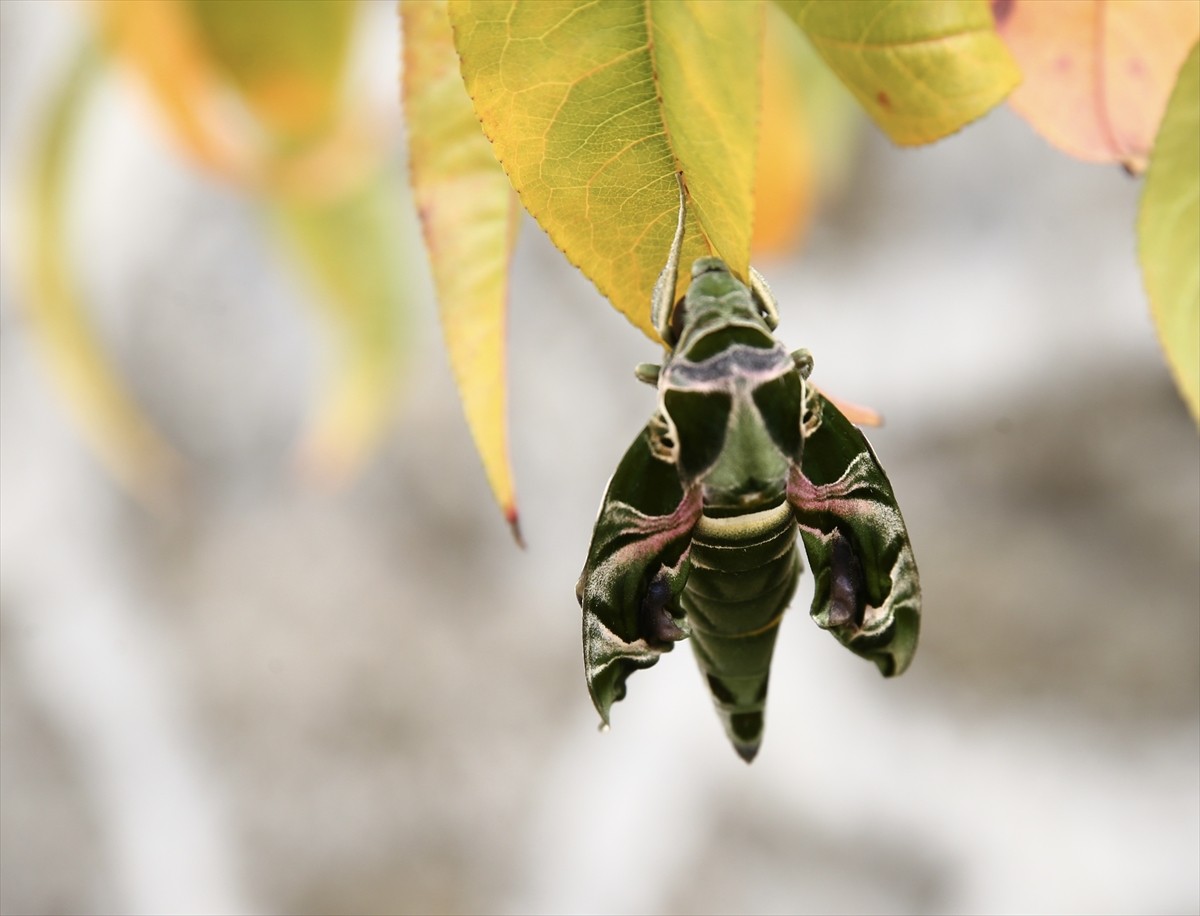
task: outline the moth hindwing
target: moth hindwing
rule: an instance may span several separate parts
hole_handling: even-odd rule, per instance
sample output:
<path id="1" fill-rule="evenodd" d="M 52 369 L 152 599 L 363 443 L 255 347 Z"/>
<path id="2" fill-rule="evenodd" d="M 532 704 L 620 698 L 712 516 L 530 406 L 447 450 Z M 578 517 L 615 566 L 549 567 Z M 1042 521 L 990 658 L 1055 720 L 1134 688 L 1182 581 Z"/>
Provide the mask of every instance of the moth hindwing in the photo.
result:
<path id="1" fill-rule="evenodd" d="M 585 669 L 589 692 L 605 724 L 632 671 L 651 666 L 680 639 L 688 638 L 732 745 L 748 763 L 761 745 L 770 664 L 780 621 L 794 593 L 802 566 L 796 535 L 800 534 L 816 581 L 811 617 L 854 652 L 875 662 L 886 677 L 901 673 L 913 658 L 919 629 L 920 587 L 911 547 L 890 483 L 862 433 L 807 381 L 813 363 L 805 350 L 790 355 L 773 333 L 778 317 L 770 290 L 755 271 L 745 284 L 717 257 L 695 261 L 685 296 L 671 303 L 682 238 L 684 199 L 682 187 L 676 236 L 652 302 L 652 319 L 667 347 L 663 366 L 639 365 L 637 377 L 657 387 L 657 407 L 650 421 L 624 455 L 605 493 L 576 595 L 582 608 Z"/>

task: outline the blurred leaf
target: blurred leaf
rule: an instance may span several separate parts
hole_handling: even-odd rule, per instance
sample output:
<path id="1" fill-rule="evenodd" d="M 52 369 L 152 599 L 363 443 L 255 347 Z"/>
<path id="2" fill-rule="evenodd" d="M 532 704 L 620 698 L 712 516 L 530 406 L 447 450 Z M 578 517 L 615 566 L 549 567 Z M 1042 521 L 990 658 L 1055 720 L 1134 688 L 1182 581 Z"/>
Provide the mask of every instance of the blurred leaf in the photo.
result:
<path id="1" fill-rule="evenodd" d="M 175 135 L 189 153 L 206 166 L 232 180 L 246 180 L 256 155 L 251 140 L 232 124 L 221 102 L 221 81 L 189 9 L 179 0 L 104 0 L 95 7 L 108 48 L 138 71 Z"/>
<path id="2" fill-rule="evenodd" d="M 1153 147 L 1138 219 L 1139 253 L 1153 317 L 1174 378 L 1195 419 L 1200 423 L 1200 45 L 1195 45 L 1181 68 Z"/>
<path id="3" fill-rule="evenodd" d="M 404 356 L 405 319 L 410 294 L 409 269 L 405 255 L 414 246 L 403 214 L 410 212 L 403 184 L 390 167 L 381 167 L 350 194 L 331 200 L 285 197 L 274 203 L 279 224 L 307 273 L 322 293 L 341 345 L 339 362 L 301 453 L 304 466 L 324 479 L 340 480 L 356 471 L 381 435 L 390 418 L 398 372 Z"/>
<path id="4" fill-rule="evenodd" d="M 208 52 L 239 89 L 247 104 L 278 142 L 301 143 L 328 130 L 340 106 L 344 72 L 358 4 L 344 0 L 187 0 L 187 7 L 199 27 Z"/>
<path id="5" fill-rule="evenodd" d="M 630 321 L 657 340 L 648 316 L 652 289 L 665 261 L 679 210 L 674 171 L 683 170 L 691 200 L 682 261 L 716 253 L 744 276 L 747 270 L 751 229 L 763 11 L 762 2 L 714 3 L 570 2 L 566 3 L 474 2 L 451 0 L 450 10 L 464 81 L 493 148 L 525 206 L 567 256 Z"/>
<path id="6" fill-rule="evenodd" d="M 777 0 L 782 9 L 803 29 L 819 53 L 888 136 L 900 145 L 923 145 L 953 133 L 999 104 L 1020 80 L 1020 73 L 995 31 L 986 0 L 857 0 L 851 3 L 834 0 Z"/>
<path id="7" fill-rule="evenodd" d="M 1200 32 L 1200 0 L 994 0 L 993 7 L 998 31 L 1020 65 L 1025 80 L 1009 99 L 1011 106 L 1052 144 L 1069 154 L 1085 160 L 1122 163 L 1130 172 L 1142 172 L 1181 63 Z"/>
<path id="8" fill-rule="evenodd" d="M 508 448 L 505 360 L 508 267 L 516 235 L 520 205 L 482 130 L 462 81 L 445 2 L 406 2 L 400 4 L 404 45 L 403 94 L 409 132 L 411 179 L 432 266 L 448 353 L 469 426 L 492 489 L 519 541 L 518 516 Z"/>
<path id="9" fill-rule="evenodd" d="M 33 288 L 29 303 L 36 339 L 45 349 L 51 371 L 75 414 L 87 439 L 111 473 L 129 490 L 149 503 L 162 503 L 179 468 L 178 459 L 129 398 L 105 356 L 81 304 L 68 253 L 65 214 L 75 136 L 88 93 L 99 71 L 97 50 L 89 45 L 81 54 L 50 109 L 48 126 L 37 153 L 33 178 L 29 233 Z"/>
<path id="10" fill-rule="evenodd" d="M 785 15 L 772 4 L 769 9 L 762 54 L 762 105 L 760 117 L 760 141 L 757 152 L 752 248 L 754 255 L 782 253 L 793 247 L 809 225 L 816 203 L 814 152 L 815 140 L 811 133 L 804 98 L 804 76 L 801 56 L 803 40 L 796 29 L 788 27 Z"/>
<path id="11" fill-rule="evenodd" d="M 344 80 L 358 4 L 344 0 L 104 0 L 101 17 L 114 50 L 135 66 L 189 150 L 252 190 L 275 212 L 277 223 L 326 301 L 341 350 L 334 375 L 302 450 L 302 463 L 323 476 L 339 480 L 357 468 L 384 429 L 393 400 L 395 379 L 403 351 L 402 335 L 408 285 L 401 263 L 408 240 L 402 186 L 384 173 L 380 144 L 345 100 Z"/>
<path id="12" fill-rule="evenodd" d="M 101 21 L 112 49 L 137 71 L 186 150 L 227 178 L 261 193 L 332 198 L 352 192 L 377 165 L 380 143 L 358 109 L 343 98 L 346 66 L 358 3 L 345 0 L 102 0 Z"/>
<path id="13" fill-rule="evenodd" d="M 822 200 L 837 194 L 845 180 L 860 126 L 861 111 L 850 94 L 799 31 L 788 24 L 786 14 L 774 3 L 768 5 L 763 50 L 763 76 L 752 247 L 755 256 L 782 254 L 794 248 L 802 238 Z"/>

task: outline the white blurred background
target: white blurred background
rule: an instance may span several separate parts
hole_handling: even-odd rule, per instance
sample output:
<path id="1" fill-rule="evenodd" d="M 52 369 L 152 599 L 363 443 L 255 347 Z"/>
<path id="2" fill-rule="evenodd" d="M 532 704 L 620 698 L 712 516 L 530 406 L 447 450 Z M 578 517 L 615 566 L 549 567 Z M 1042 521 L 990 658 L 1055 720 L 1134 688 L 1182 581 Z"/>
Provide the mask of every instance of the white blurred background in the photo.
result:
<path id="1" fill-rule="evenodd" d="M 89 153 L 76 187 L 80 262 L 99 334 L 144 409 L 189 463 L 185 502 L 171 514 L 150 513 L 115 486 L 84 445 L 40 359 L 24 304 L 17 208 L 37 120 L 81 25 L 69 4 L 0 3 L 3 276 L 0 291 L 0 912 L 523 913 L 1198 912 L 1200 899 L 1200 444 L 1155 343 L 1136 264 L 1133 226 L 1140 184 L 1117 169 L 1081 164 L 1053 151 L 1004 108 L 932 148 L 900 151 L 868 127 L 845 193 L 817 222 L 801 255 L 760 265 L 781 302 L 783 340 L 812 350 L 824 389 L 883 411 L 888 424 L 871 435 L 908 519 L 926 593 L 922 645 L 910 673 L 890 683 L 807 621 L 804 584 L 776 649 L 765 746 L 749 769 L 729 748 L 686 647 L 635 678 L 603 736 L 583 682 L 575 586 L 604 482 L 653 406 L 631 367 L 657 355 L 527 219 L 515 259 L 510 338 L 514 461 L 527 551 L 515 549 L 487 488 L 447 368 L 420 248 L 407 253 L 415 294 L 397 416 L 382 447 L 358 479 L 335 491 L 297 476 L 292 458 L 323 359 L 322 335 L 253 202 L 192 171 L 161 138 L 135 95 L 107 85 L 87 126 Z M 399 43 L 392 5 L 371 6 L 370 76 L 382 96 L 394 92 Z"/>

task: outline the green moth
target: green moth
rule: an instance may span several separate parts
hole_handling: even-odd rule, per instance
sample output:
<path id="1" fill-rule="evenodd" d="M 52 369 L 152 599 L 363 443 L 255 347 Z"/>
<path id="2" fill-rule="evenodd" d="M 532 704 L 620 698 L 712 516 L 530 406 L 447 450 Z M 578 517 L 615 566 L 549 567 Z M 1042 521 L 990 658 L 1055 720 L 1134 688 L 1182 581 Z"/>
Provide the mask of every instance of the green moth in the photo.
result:
<path id="1" fill-rule="evenodd" d="M 635 374 L 658 389 L 657 411 L 619 463 L 605 493 L 576 595 L 582 607 L 585 672 L 590 694 L 606 727 L 612 704 L 624 697 L 629 674 L 652 665 L 679 640 L 689 637 L 731 744 L 742 758 L 751 762 L 761 745 L 770 664 L 780 620 L 793 595 L 802 568 L 798 532 L 816 580 L 811 617 L 853 652 L 875 662 L 885 677 L 903 673 L 916 650 L 920 614 L 920 583 L 907 532 L 888 479 L 863 434 L 808 382 L 813 360 L 804 349 L 791 354 L 773 337 L 779 313 L 767 285 L 754 269 L 744 283 L 718 258 L 696 260 L 685 296 L 672 303 L 683 235 L 685 200 L 681 183 L 679 220 L 669 255 L 652 297 L 652 321 L 667 346 L 663 366 L 640 365 Z"/>

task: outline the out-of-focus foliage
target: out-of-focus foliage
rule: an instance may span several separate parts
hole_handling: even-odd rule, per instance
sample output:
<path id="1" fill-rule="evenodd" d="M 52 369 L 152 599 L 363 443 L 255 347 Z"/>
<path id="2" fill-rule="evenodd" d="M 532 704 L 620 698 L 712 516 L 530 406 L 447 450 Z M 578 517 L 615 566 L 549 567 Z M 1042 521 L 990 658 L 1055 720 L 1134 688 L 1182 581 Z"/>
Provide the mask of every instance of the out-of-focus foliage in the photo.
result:
<path id="1" fill-rule="evenodd" d="M 755 172 L 754 227 L 751 248 L 755 256 L 784 255 L 798 246 L 822 201 L 836 195 L 844 185 L 851 166 L 862 123 L 861 112 L 848 92 L 797 29 L 791 27 L 781 7 L 772 3 L 767 5 L 767 22 L 764 36 L 762 67 L 763 75 L 760 135 Z"/>
<path id="2" fill-rule="evenodd" d="M 169 131 L 192 158 L 261 201 L 269 217 L 263 226 L 275 228 L 314 282 L 339 342 L 339 359 L 301 449 L 305 465 L 332 479 L 341 479 L 360 465 L 389 421 L 395 377 L 403 358 L 403 320 L 411 285 L 405 277 L 405 190 L 387 159 L 386 135 L 347 89 L 346 76 L 359 5 L 339 0 L 222 0 L 218 2 L 105 0 L 91 9 L 105 55 L 99 61 L 121 63 L 148 91 Z M 87 158 L 73 141 L 90 86 L 105 73 L 100 65 L 77 70 L 65 87 L 38 152 L 33 213 L 34 313 L 57 374 L 99 453 L 124 481 L 141 493 L 161 491 L 166 448 L 127 397 L 88 326 L 86 282 L 76 277 L 65 244 L 64 197 L 73 164 Z"/>
<path id="3" fill-rule="evenodd" d="M 159 504 L 166 496 L 179 461 L 161 436 L 150 426 L 128 396 L 95 337 L 69 266 L 64 244 L 67 174 L 81 112 L 100 64 L 97 50 L 91 45 L 83 50 L 53 104 L 34 175 L 30 220 L 31 280 L 30 313 L 54 374 L 75 411 L 85 435 L 112 474 L 145 501 Z"/>
<path id="4" fill-rule="evenodd" d="M 307 0 L 301 3 L 246 3 L 242 0 L 189 0 L 187 5 L 205 45 L 275 142 L 284 146 L 325 138 L 332 122 L 339 116 L 344 74 L 357 7 L 344 0 Z"/>
<path id="5" fill-rule="evenodd" d="M 334 326 L 339 330 L 338 362 L 301 452 L 302 466 L 322 480 L 341 480 L 354 470 L 385 429 L 391 408 L 397 367 L 403 359 L 408 299 L 412 283 L 403 253 L 408 231 L 403 217 L 408 198 L 400 175 L 387 168 L 375 168 L 362 180 L 330 198 L 313 198 L 303 195 L 281 195 L 272 202 L 278 228 L 299 262 L 297 267 L 310 278 Z"/>
<path id="6" fill-rule="evenodd" d="M 848 3 L 825 0 L 778 0 L 779 4 L 803 30 L 821 56 L 890 138 L 901 145 L 923 145 L 953 133 L 999 104 L 1020 80 L 1020 72 L 995 33 L 986 0 L 899 0 L 858 0 Z"/>
<path id="7" fill-rule="evenodd" d="M 1024 81 L 1012 94 L 1008 103 L 1052 144 L 1071 155 L 1090 161 L 1118 162 L 1134 173 L 1143 172 L 1181 63 L 1200 33 L 1200 0 L 994 0 L 993 7 L 998 31 L 1022 69 Z"/>
<path id="8" fill-rule="evenodd" d="M 1145 284 L 1163 348 L 1177 384 L 1194 417 L 1200 422 L 1200 44 L 1195 44 L 1180 71 L 1178 81 L 1170 97 L 1151 157 L 1138 221 L 1139 251 Z"/>
<path id="9" fill-rule="evenodd" d="M 517 233 L 519 204 L 479 125 L 462 80 L 444 0 L 429 2 L 400 4 L 404 42 L 403 95 L 408 128 L 411 179 L 431 263 L 448 354 L 469 425 L 490 484 L 518 539 L 517 509 L 508 448 L 505 375 L 508 268 Z"/>

